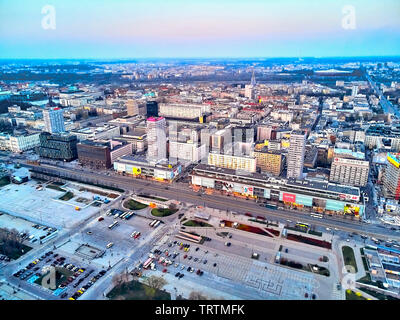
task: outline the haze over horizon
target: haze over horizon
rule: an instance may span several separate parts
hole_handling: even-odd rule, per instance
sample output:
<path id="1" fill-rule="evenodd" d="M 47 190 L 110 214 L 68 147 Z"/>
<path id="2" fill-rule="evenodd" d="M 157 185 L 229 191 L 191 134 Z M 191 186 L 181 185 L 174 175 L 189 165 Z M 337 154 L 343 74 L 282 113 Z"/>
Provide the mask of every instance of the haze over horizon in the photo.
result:
<path id="1" fill-rule="evenodd" d="M 70 1 L 55 0 L 50 3 L 46 0 L 31 1 L 21 0 L 1 0 L 0 5 L 0 58 L 29 59 L 84 59 L 207 58 L 213 59 L 222 58 L 337 57 L 400 56 L 400 2 L 396 0 L 386 0 L 324 1 L 322 6 L 319 1 L 264 1 L 258 0 L 230 2 L 226 0 L 191 2 L 181 0 L 161 1 L 137 1 L 119 0 L 101 3 L 92 0 Z M 45 5 L 54 5 L 56 28 L 44 29 L 41 22 L 46 15 L 41 13 Z M 355 29 L 343 29 L 343 7 L 351 5 L 355 11 Z"/>

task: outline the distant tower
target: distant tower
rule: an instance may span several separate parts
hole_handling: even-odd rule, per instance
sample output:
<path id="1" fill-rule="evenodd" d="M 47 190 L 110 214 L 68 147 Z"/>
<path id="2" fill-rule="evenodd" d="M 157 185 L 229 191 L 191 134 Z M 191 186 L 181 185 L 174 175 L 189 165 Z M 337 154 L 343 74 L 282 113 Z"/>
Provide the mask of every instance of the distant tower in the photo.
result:
<path id="1" fill-rule="evenodd" d="M 252 87 L 256 86 L 256 82 L 254 68 L 252 73 L 251 84 L 250 82 L 251 86 L 254 86 Z"/>

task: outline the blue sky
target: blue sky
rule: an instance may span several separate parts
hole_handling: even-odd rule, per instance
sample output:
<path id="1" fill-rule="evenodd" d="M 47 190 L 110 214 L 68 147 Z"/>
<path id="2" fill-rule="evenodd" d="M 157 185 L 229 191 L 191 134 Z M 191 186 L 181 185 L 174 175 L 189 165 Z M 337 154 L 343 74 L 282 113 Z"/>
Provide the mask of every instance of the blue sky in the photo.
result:
<path id="1" fill-rule="evenodd" d="M 360 0 L 356 1 L 328 0 L 283 0 L 279 1 L 257 0 L 204 0 L 200 1 L 192 0 L 115 0 L 111 1 L 89 0 L 0 0 L 0 58 L 130 58 L 153 57 L 242 57 L 355 56 L 400 55 L 400 0 Z M 45 5 L 54 5 L 56 26 L 55 30 L 42 28 L 42 19 L 46 16 L 40 12 Z M 342 8 L 348 4 L 355 8 L 356 29 L 343 29 L 342 24 L 343 15 Z"/>

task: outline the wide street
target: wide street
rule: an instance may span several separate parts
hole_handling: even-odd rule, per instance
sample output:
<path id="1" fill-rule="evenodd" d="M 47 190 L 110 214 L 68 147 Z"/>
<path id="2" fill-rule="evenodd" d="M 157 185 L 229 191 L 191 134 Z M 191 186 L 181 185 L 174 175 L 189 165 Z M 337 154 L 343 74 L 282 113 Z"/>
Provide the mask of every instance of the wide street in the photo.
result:
<path id="1" fill-rule="evenodd" d="M 253 201 L 218 195 L 207 195 L 194 192 L 189 187 L 183 188 L 181 184 L 176 184 L 168 185 L 146 180 L 135 179 L 128 177 L 115 174 L 108 175 L 92 171 L 86 171 L 82 169 L 68 168 L 44 164 L 39 166 L 27 164 L 23 165 L 31 168 L 35 167 L 46 172 L 58 177 L 74 179 L 79 181 L 105 185 L 120 188 L 137 193 L 144 192 L 158 196 L 164 197 L 203 206 L 224 210 L 234 211 L 238 213 L 243 213 L 250 212 L 255 215 L 260 215 L 270 218 L 279 218 L 296 220 L 322 227 L 337 228 L 349 232 L 354 232 L 384 239 L 400 240 L 398 232 L 384 226 L 364 223 L 340 218 L 326 217 L 322 219 L 310 216 L 308 213 L 303 213 L 296 211 L 273 210 L 262 207 Z"/>

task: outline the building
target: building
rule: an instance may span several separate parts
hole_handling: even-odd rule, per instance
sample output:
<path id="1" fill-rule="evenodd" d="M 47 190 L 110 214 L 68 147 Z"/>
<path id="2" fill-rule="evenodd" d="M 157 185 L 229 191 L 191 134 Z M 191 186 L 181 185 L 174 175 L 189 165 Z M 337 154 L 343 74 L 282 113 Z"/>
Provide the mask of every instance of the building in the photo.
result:
<path id="1" fill-rule="evenodd" d="M 364 210 L 363 197 L 362 199 L 359 187 L 353 187 L 321 181 L 301 180 L 270 177 L 264 174 L 243 172 L 231 169 L 221 168 L 204 164 L 199 164 L 193 170 L 191 174 L 191 181 L 193 189 L 203 189 L 224 194 L 232 194 L 235 196 L 251 198 L 275 206 L 295 208 L 302 211 L 320 213 L 325 213 L 331 215 L 349 215 L 357 218 L 363 216 Z"/>
<path id="2" fill-rule="evenodd" d="M 306 137 L 306 133 L 299 131 L 293 131 L 290 136 L 290 143 L 288 151 L 287 164 L 287 178 L 303 179 L 303 171 L 305 151 Z"/>
<path id="3" fill-rule="evenodd" d="M 65 132 L 64 118 L 63 114 L 63 110 L 59 108 L 53 108 L 51 109 L 43 110 L 43 117 L 45 125 L 45 131 L 51 133 L 60 133 Z"/>
<path id="4" fill-rule="evenodd" d="M 256 166 L 263 172 L 270 173 L 276 176 L 280 175 L 284 167 L 285 159 L 285 155 L 283 155 L 281 151 L 268 150 L 268 147 L 264 146 L 262 149 L 253 151 L 253 155 L 256 160 Z"/>
<path id="5" fill-rule="evenodd" d="M 119 173 L 123 175 L 131 176 L 136 178 L 157 180 L 158 181 L 167 181 L 169 182 L 173 180 L 182 172 L 182 168 L 180 163 L 170 164 L 166 161 L 160 161 L 157 163 L 149 163 L 146 158 L 138 156 L 123 156 L 114 162 L 114 170 Z"/>
<path id="6" fill-rule="evenodd" d="M 387 163 L 383 181 L 383 189 L 385 197 L 389 198 L 393 198 L 399 201 L 400 197 L 400 153 L 387 153 L 387 159 L 388 163 Z"/>
<path id="7" fill-rule="evenodd" d="M 256 172 L 256 158 L 248 156 L 238 156 L 226 154 L 222 154 L 210 152 L 208 156 L 208 165 L 219 167 L 232 169 L 237 170 L 242 170 L 248 172 Z"/>
<path id="8" fill-rule="evenodd" d="M 329 181 L 348 185 L 357 186 L 366 186 L 368 181 L 369 169 L 369 162 L 365 161 L 365 157 L 363 153 L 359 152 L 353 152 L 347 149 L 338 149 L 334 148 L 334 155 L 331 167 Z"/>
<path id="9" fill-rule="evenodd" d="M 87 140 L 81 142 L 77 144 L 78 157 L 80 163 L 83 165 L 98 169 L 106 169 L 111 167 L 114 161 L 123 156 L 132 154 L 132 144 L 124 141 L 104 140 L 99 140 L 93 141 Z"/>
<path id="10" fill-rule="evenodd" d="M 40 145 L 37 151 L 40 157 L 54 159 L 58 160 L 71 161 L 77 158 L 77 145 L 78 141 L 76 136 L 64 133 L 52 134 L 45 132 L 40 134 Z"/>
<path id="11" fill-rule="evenodd" d="M 186 104 L 170 103 L 166 104 L 161 102 L 159 105 L 159 115 L 166 118 L 175 119 L 182 119 L 193 120 L 199 122 L 204 122 L 204 116 L 209 113 L 211 109 L 210 105 L 206 104 Z"/>
<path id="12" fill-rule="evenodd" d="M 148 152 L 147 156 L 149 161 L 153 161 L 157 162 L 158 161 L 167 158 L 167 149 L 166 126 L 166 122 L 165 118 L 161 117 L 155 118 L 151 117 L 147 119 L 147 128 L 146 132 L 147 134 Z"/>
<path id="13" fill-rule="evenodd" d="M 97 142 L 93 141 L 86 140 L 77 144 L 77 150 L 79 162 L 83 165 L 98 169 L 106 169 L 111 167 L 112 165 L 110 153 L 110 146 L 106 143 Z"/>
<path id="14" fill-rule="evenodd" d="M 117 126 L 106 124 L 102 126 L 101 126 L 81 128 L 82 129 L 71 130 L 70 133 L 74 135 L 78 138 L 79 141 L 90 140 L 106 140 L 114 138 L 120 136 L 120 128 Z"/>
<path id="15" fill-rule="evenodd" d="M 33 133 L 22 132 L 16 133 L 11 135 L 9 134 L 0 133 L 0 150 L 4 150 L 11 151 L 17 153 L 23 152 L 34 148 L 40 145 L 39 133 Z"/>
<path id="16" fill-rule="evenodd" d="M 127 110 L 127 115 L 130 116 L 134 116 L 139 114 L 139 109 L 138 104 L 135 100 L 131 99 L 127 99 L 125 103 Z"/>
<path id="17" fill-rule="evenodd" d="M 149 101 L 147 102 L 146 103 L 146 109 L 147 109 L 146 113 L 147 117 L 157 117 L 159 116 L 158 107 L 158 102 L 156 101 Z"/>

